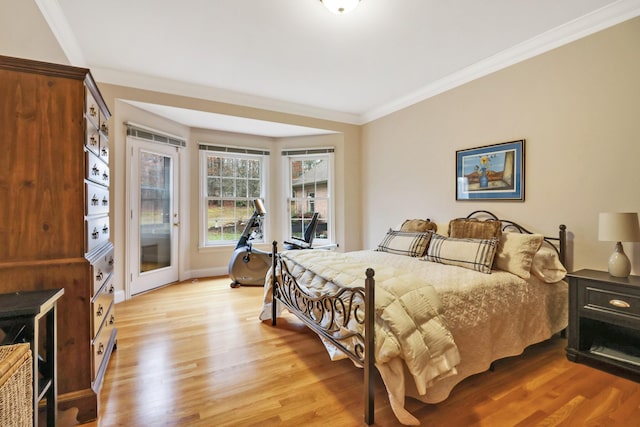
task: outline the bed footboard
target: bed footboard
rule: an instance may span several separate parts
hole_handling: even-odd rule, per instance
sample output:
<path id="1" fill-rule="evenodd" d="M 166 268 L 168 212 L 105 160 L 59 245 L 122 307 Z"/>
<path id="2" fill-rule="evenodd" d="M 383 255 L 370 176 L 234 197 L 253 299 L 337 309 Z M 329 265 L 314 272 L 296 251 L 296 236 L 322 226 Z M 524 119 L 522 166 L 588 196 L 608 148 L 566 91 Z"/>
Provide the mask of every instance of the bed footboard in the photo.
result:
<path id="1" fill-rule="evenodd" d="M 330 342 L 357 364 L 364 367 L 364 419 L 367 424 L 374 424 L 374 371 L 375 367 L 374 346 L 374 319 L 375 313 L 374 270 L 369 268 L 365 273 L 365 286 L 350 288 L 346 287 L 338 288 L 335 293 L 316 297 L 309 294 L 296 281 L 277 251 L 277 242 L 273 241 L 272 255 L 272 290 L 273 294 L 272 313 L 272 326 L 277 324 L 277 304 L 281 303 L 317 334 Z M 352 330 L 354 322 L 364 326 L 364 334 Z"/>

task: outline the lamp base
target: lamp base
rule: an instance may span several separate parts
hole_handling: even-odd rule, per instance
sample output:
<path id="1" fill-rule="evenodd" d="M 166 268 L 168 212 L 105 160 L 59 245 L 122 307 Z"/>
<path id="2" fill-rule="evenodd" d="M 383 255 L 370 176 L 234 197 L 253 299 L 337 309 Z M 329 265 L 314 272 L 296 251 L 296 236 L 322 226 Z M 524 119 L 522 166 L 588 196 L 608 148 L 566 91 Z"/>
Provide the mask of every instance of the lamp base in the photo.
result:
<path id="1" fill-rule="evenodd" d="M 615 249 L 613 253 L 609 259 L 608 266 L 608 270 L 610 275 L 614 277 L 618 277 L 625 278 L 629 276 L 631 271 L 631 265 L 630 261 L 624 252 L 623 247 L 621 242 L 617 242 Z"/>

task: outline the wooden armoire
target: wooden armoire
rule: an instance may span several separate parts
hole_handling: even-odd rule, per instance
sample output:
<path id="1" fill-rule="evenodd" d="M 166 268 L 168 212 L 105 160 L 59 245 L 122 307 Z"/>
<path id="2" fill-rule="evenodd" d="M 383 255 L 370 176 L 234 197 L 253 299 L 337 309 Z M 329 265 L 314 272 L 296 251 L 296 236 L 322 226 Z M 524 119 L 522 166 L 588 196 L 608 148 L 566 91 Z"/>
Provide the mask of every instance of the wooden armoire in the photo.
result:
<path id="1" fill-rule="evenodd" d="M 0 56 L 0 293 L 58 288 L 64 288 L 64 294 L 58 302 L 57 321 L 58 409 L 78 408 L 78 421 L 85 422 L 96 418 L 98 413 L 98 394 L 109 359 L 116 342 L 115 313 L 113 301 L 113 246 L 110 240 L 109 142 L 108 129 L 109 111 L 88 69 Z"/>

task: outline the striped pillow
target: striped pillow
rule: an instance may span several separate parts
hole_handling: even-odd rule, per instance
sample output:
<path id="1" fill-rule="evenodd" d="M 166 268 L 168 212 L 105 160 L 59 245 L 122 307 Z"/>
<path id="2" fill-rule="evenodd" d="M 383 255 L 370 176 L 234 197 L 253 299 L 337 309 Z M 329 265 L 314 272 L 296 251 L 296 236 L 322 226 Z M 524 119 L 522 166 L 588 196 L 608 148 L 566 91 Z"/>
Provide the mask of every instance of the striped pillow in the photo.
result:
<path id="1" fill-rule="evenodd" d="M 412 257 L 420 257 L 424 256 L 432 234 L 431 232 L 406 232 L 391 230 L 389 230 L 383 240 L 378 246 L 377 251 L 387 252 L 400 255 L 404 255 Z"/>
<path id="2" fill-rule="evenodd" d="M 498 238 L 484 239 L 458 238 L 452 238 L 434 234 L 431 238 L 424 260 L 434 262 L 450 265 L 458 266 L 488 274 L 490 274 L 493 261 L 498 243 Z"/>

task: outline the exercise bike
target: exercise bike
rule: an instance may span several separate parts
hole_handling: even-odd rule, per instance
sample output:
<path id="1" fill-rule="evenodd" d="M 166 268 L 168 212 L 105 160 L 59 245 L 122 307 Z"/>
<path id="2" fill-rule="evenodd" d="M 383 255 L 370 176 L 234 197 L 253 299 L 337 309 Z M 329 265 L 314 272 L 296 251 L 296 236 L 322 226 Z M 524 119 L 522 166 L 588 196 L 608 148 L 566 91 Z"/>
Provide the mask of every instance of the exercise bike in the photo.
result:
<path id="1" fill-rule="evenodd" d="M 271 265 L 272 261 L 272 253 L 253 248 L 251 242 L 261 231 L 263 218 L 266 213 L 263 203 L 261 199 L 254 199 L 255 211 L 248 221 L 232 255 L 229 265 L 229 276 L 232 280 L 231 287 L 236 288 L 242 285 L 259 286 L 263 286 L 267 272 Z"/>

